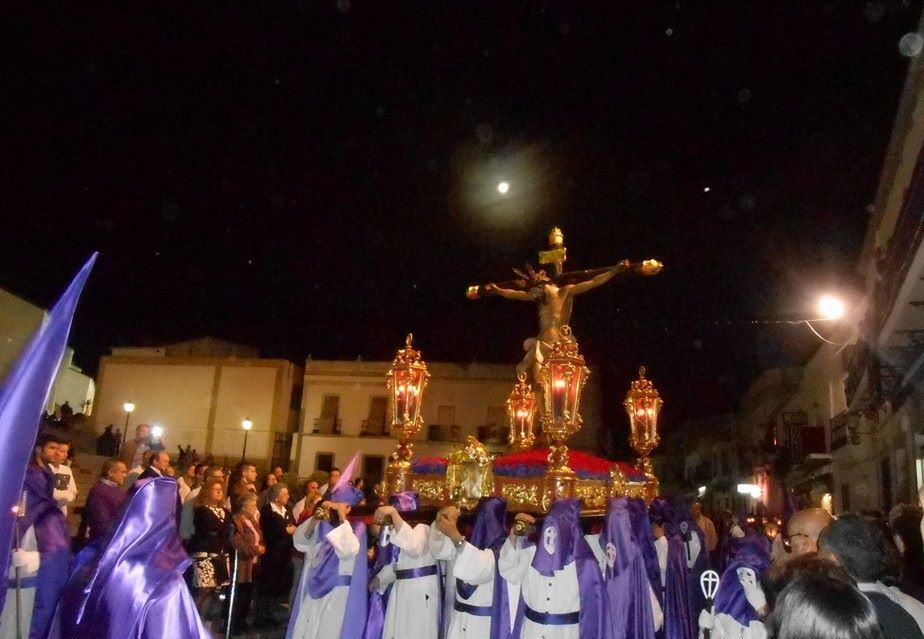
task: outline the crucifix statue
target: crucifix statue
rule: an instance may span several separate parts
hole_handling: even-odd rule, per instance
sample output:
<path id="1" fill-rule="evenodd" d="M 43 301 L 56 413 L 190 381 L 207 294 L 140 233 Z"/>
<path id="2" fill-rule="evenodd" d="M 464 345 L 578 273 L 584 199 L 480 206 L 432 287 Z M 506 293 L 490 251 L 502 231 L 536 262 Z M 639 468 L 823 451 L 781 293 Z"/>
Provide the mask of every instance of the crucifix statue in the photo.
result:
<path id="1" fill-rule="evenodd" d="M 538 382 L 538 371 L 554 343 L 560 340 L 560 328 L 570 323 L 574 297 L 607 283 L 617 275 L 639 274 L 649 276 L 658 274 L 663 264 L 653 259 L 635 263 L 624 260 L 613 266 L 579 271 L 563 272 L 563 265 L 566 259 L 566 250 L 561 229 L 554 228 L 549 235 L 549 249 L 539 253 L 540 264 L 551 264 L 554 268 L 554 275 L 549 275 L 543 270 L 536 271 L 528 264 L 525 271 L 513 269 L 518 278 L 505 282 L 470 286 L 466 294 L 469 299 L 477 299 L 495 294 L 510 300 L 533 302 L 538 306 L 539 332 L 537 337 L 527 339 L 523 345 L 525 356 L 517 367 L 517 372 L 531 374 L 534 383 Z"/>

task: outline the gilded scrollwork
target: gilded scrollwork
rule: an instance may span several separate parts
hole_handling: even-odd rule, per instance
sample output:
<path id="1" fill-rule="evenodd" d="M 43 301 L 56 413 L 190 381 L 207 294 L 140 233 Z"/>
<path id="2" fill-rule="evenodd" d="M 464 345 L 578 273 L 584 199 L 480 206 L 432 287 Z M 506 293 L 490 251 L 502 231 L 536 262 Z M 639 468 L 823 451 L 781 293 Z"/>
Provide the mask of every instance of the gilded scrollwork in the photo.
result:
<path id="1" fill-rule="evenodd" d="M 463 509 L 473 509 L 482 497 L 492 495 L 494 491 L 494 482 L 492 465 L 493 457 L 481 442 L 472 436 L 468 436 L 464 442 L 449 455 L 446 476 L 446 485 L 449 495 L 449 499 Z"/>

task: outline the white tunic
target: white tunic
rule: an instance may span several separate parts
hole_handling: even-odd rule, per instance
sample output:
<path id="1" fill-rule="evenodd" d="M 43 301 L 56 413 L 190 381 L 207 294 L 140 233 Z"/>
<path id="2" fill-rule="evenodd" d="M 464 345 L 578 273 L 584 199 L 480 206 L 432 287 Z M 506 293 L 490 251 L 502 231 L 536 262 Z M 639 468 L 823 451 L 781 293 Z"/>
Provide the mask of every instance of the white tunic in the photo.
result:
<path id="1" fill-rule="evenodd" d="M 404 523 L 400 528 L 389 535 L 388 541 L 401 549 L 397 561 L 382 568 L 378 576 L 380 593 L 390 584 L 394 584 L 388 599 L 382 639 L 438 639 L 439 616 L 441 605 L 438 574 L 419 577 L 396 579 L 396 571 L 435 566 L 435 561 L 429 550 L 429 527 L 426 523 L 414 526 Z"/>
<path id="2" fill-rule="evenodd" d="M 298 614 L 291 633 L 287 634 L 287 639 L 335 639 L 340 636 L 350 587 L 337 585 L 321 599 L 314 599 L 307 595 L 307 590 L 299 588 L 307 596 L 300 603 Z M 342 522 L 339 526 L 328 532 L 325 538 L 332 546 L 339 560 L 338 575 L 352 575 L 356 559 L 360 549 L 360 543 L 349 522 Z M 322 547 L 314 520 L 308 519 L 297 528 L 293 535 L 293 542 L 296 549 L 305 553 L 304 564 L 301 580 L 302 585 L 310 578 L 312 570 L 317 564 L 318 554 Z"/>
<path id="3" fill-rule="evenodd" d="M 457 550 L 452 541 L 433 526 L 430 535 L 430 551 L 436 559 L 446 561 L 448 566 L 446 576 L 447 599 L 450 603 L 446 618 L 446 639 L 480 639 L 489 637 L 491 628 L 491 616 L 476 615 L 456 610 L 454 605 L 456 601 L 466 605 L 478 607 L 491 607 L 493 603 L 496 562 L 494 552 L 490 550 L 482 550 L 468 543 L 463 544 L 461 551 Z M 456 579 L 461 580 L 476 587 L 469 599 L 463 599 L 457 594 Z"/>
<path id="4" fill-rule="evenodd" d="M 544 576 L 531 566 L 536 550 L 535 546 L 523 548 L 523 538 L 518 538 L 514 547 L 509 538 L 502 547 L 498 560 L 498 569 L 505 580 L 520 586 L 523 600 L 526 606 L 539 613 L 567 614 L 580 611 L 580 594 L 576 566 L 574 562 L 569 563 L 550 577 Z M 579 623 L 565 625 L 545 625 L 534 622 L 523 617 L 521 639 L 579 639 Z"/>
<path id="5" fill-rule="evenodd" d="M 37 542 L 34 532 L 34 528 L 30 526 L 23 535 L 20 546 L 26 553 L 26 565 L 20 568 L 20 582 L 32 582 L 37 575 L 40 564 L 40 554 L 37 549 Z M 0 618 L 0 639 L 17 639 L 16 622 L 16 594 L 15 587 L 8 587 L 4 606 Z M 34 586 L 20 588 L 20 628 L 22 637 L 28 637 L 30 628 L 36 588 Z M 11 565 L 8 572 L 8 584 L 15 584 L 16 574 L 16 569 Z"/>

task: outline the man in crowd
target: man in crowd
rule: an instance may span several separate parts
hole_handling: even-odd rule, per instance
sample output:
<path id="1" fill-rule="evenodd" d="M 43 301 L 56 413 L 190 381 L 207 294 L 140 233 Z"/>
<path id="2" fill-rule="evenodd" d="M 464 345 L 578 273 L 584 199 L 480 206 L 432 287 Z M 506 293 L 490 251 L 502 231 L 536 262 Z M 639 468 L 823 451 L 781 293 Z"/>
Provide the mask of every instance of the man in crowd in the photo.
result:
<path id="1" fill-rule="evenodd" d="M 129 474 L 126 481 L 129 488 L 136 480 L 167 476 L 167 471 L 170 464 L 169 454 L 165 451 L 154 451 L 146 453 L 145 464 L 139 473 L 136 473 L 134 469 Z"/>
<path id="2" fill-rule="evenodd" d="M 322 498 L 326 500 L 330 499 L 331 493 L 333 489 L 339 481 L 341 476 L 341 469 L 337 467 L 333 467 L 329 472 L 328 482 L 323 486 L 323 490 L 321 490 Z"/>
<path id="3" fill-rule="evenodd" d="M 127 474 L 127 468 L 121 460 L 109 459 L 103 463 L 99 479 L 93 486 L 88 494 L 84 510 L 81 530 L 86 530 L 86 542 L 92 542 L 106 533 L 118 513 L 120 507 L 125 499 L 125 493 L 122 488 Z"/>
<path id="4" fill-rule="evenodd" d="M 233 510 L 237 500 L 243 493 L 257 493 L 255 483 L 257 476 L 257 471 L 255 466 L 248 462 L 239 462 L 236 468 L 234 475 L 236 478 L 234 485 L 229 487 L 228 493 Z"/>
<path id="5" fill-rule="evenodd" d="M 43 638 L 47 636 L 54 612 L 68 576 L 71 557 L 69 528 L 66 519 L 53 498 L 54 480 L 50 465 L 58 460 L 59 448 L 69 443 L 63 433 L 51 430 L 40 433 L 34 449 L 34 456 L 27 468 L 23 489 L 25 509 L 18 518 L 3 610 L 0 616 L 0 636 L 4 639 L 15 637 Z"/>
<path id="6" fill-rule="evenodd" d="M 813 507 L 798 511 L 790 518 L 786 525 L 786 539 L 779 535 L 774 541 L 772 555 L 773 563 L 780 563 L 809 553 L 818 551 L 818 539 L 822 531 L 831 524 L 833 518 L 829 512 L 821 508 Z"/>
<path id="7" fill-rule="evenodd" d="M 837 562 L 857 582 L 857 586 L 873 604 L 884 639 L 924 639 L 924 604 L 906 595 L 896 588 L 885 586 L 881 580 L 888 572 L 889 564 L 884 537 L 878 528 L 858 515 L 847 512 L 825 528 L 818 542 L 819 552 Z"/>
<path id="8" fill-rule="evenodd" d="M 146 455 L 151 449 L 151 427 L 147 424 L 137 424 L 134 440 L 125 442 L 120 458 L 130 470 L 142 464 Z"/>
<path id="9" fill-rule="evenodd" d="M 705 538 L 707 551 L 711 554 L 714 553 L 718 543 L 718 538 L 716 529 L 712 520 L 703 513 L 701 502 L 694 502 L 691 507 L 691 514 L 694 521 L 703 533 Z"/>
<path id="10" fill-rule="evenodd" d="M 68 513 L 68 506 L 75 501 L 77 494 L 77 489 L 71 468 L 67 465 L 70 443 L 61 443 L 57 448 L 53 460 L 49 462 L 49 467 L 54 475 L 54 486 L 53 497 L 66 517 Z"/>
<path id="11" fill-rule="evenodd" d="M 313 479 L 306 481 L 303 487 L 304 493 L 304 497 L 294 504 L 292 510 L 293 516 L 299 524 L 312 514 L 315 505 L 321 498 L 318 481 Z"/>

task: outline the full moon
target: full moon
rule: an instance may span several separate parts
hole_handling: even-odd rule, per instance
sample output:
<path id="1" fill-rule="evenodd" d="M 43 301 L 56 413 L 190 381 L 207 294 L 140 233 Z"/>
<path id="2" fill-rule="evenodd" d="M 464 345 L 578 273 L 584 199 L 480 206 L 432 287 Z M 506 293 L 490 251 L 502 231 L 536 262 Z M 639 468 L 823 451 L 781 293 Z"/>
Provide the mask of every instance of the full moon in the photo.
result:
<path id="1" fill-rule="evenodd" d="M 501 181 L 497 186 L 498 193 L 505 194 L 509 191 L 509 187 L 510 187 L 509 183 L 505 181 Z"/>

